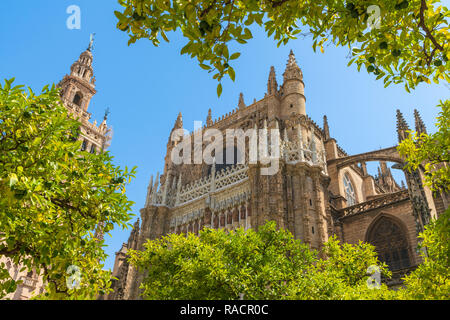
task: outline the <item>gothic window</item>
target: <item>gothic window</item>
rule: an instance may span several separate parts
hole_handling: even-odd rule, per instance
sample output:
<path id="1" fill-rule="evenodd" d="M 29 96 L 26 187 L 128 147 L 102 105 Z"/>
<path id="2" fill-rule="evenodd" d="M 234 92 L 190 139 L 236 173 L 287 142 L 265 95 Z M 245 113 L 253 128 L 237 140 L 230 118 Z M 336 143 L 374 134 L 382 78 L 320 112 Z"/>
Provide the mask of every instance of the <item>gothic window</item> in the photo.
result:
<path id="1" fill-rule="evenodd" d="M 82 146 L 81 147 L 81 151 L 85 151 L 87 147 L 87 140 L 83 140 Z"/>
<path id="2" fill-rule="evenodd" d="M 347 201 L 347 205 L 350 206 L 355 205 L 356 203 L 356 198 L 353 186 L 347 174 L 345 174 L 343 179 L 345 195 Z"/>
<path id="3" fill-rule="evenodd" d="M 76 93 L 73 100 L 73 103 L 79 106 L 81 106 L 82 96 L 80 93 Z"/>
<path id="4" fill-rule="evenodd" d="M 220 172 L 220 171 L 237 164 L 239 159 L 240 161 L 242 156 L 237 147 L 233 147 L 235 148 L 228 148 L 230 149 L 224 148 L 220 153 L 219 151 L 216 157 L 216 172 Z M 232 162 L 227 162 L 227 157 L 226 155 L 228 151 L 231 154 L 232 151 L 234 155 Z M 208 171 L 208 175 L 210 175 L 212 166 L 209 166 Z"/>
<path id="5" fill-rule="evenodd" d="M 386 263 L 392 271 L 408 268 L 412 266 L 408 248 L 408 242 L 405 234 L 403 231 L 395 222 L 388 218 L 382 216 L 371 229 L 368 238 L 368 242 L 374 245 L 380 261 Z"/>
<path id="6" fill-rule="evenodd" d="M 92 154 L 96 153 L 96 149 L 95 145 L 92 145 L 91 148 L 90 153 Z"/>

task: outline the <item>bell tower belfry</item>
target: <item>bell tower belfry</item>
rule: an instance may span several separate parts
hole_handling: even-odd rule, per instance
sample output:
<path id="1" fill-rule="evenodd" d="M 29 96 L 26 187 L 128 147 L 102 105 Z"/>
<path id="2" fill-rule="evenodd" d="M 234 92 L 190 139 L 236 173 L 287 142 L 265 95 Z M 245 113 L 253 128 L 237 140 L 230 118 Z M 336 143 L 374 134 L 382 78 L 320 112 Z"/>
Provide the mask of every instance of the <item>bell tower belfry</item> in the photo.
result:
<path id="1" fill-rule="evenodd" d="M 107 112 L 99 127 L 96 120 L 92 124 L 90 121 L 92 115 L 88 111 L 90 103 L 93 97 L 97 92 L 95 88 L 95 78 L 92 65 L 93 65 L 93 35 L 91 35 L 91 40 L 87 49 L 81 53 L 79 59 L 72 64 L 70 74 L 65 76 L 57 85 L 60 89 L 61 100 L 71 115 L 81 123 L 80 129 L 81 133 L 78 138 L 82 143 L 81 150 L 93 153 L 97 153 L 106 149 L 109 145 L 111 138 L 110 134 L 111 130 L 107 125 Z"/>
<path id="2" fill-rule="evenodd" d="M 92 61 L 93 63 L 93 56 L 90 47 L 80 55 L 79 59 L 72 64 L 70 75 L 66 75 L 63 80 L 59 84 L 62 90 L 62 98 L 64 103 L 67 104 L 73 105 L 73 107 L 82 111 L 87 112 L 92 97 L 96 94 L 95 85 L 95 78 L 93 74 Z"/>

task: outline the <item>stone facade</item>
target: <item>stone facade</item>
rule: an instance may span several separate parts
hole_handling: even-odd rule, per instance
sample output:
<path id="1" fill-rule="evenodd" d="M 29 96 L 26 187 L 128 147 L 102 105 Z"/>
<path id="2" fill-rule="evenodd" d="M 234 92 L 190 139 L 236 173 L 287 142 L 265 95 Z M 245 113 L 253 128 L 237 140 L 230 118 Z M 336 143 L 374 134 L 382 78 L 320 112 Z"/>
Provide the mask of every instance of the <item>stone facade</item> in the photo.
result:
<path id="1" fill-rule="evenodd" d="M 326 115 L 322 129 L 306 115 L 306 99 L 302 72 L 291 52 L 283 77 L 283 85 L 278 85 L 274 68 L 270 69 L 266 93 L 263 99 L 247 106 L 241 93 L 237 109 L 214 121 L 209 110 L 205 126 L 188 135 L 194 143 L 189 148 L 195 149 L 195 141 L 209 129 L 217 129 L 224 133 L 226 129 L 276 129 L 281 135 L 279 170 L 275 175 L 262 175 L 263 163 L 249 163 L 249 148 L 234 142 L 235 152 L 245 156 L 245 162 L 227 165 L 207 164 L 201 161 L 193 164 L 174 164 L 171 159 L 172 150 L 179 144 L 170 138 L 175 130 L 183 128 L 182 115 L 178 116 L 168 141 L 163 174 L 150 181 L 145 205 L 129 239 L 116 254 L 113 276 L 119 279 L 113 283 L 114 292 L 106 299 L 139 299 L 139 287 L 142 277 L 126 260 L 128 248 L 141 249 L 146 239 L 154 239 L 170 233 L 197 233 L 204 227 L 230 230 L 240 227 L 256 229 L 268 220 L 275 220 L 279 227 L 286 228 L 296 237 L 317 250 L 334 233 L 343 241 L 354 244 L 360 240 L 375 244 L 381 260 L 386 261 L 395 272 L 410 270 L 420 262 L 417 248 L 417 235 L 430 218 L 438 216 L 449 203 L 449 195 L 434 195 L 422 185 L 422 172 L 405 174 L 408 187 L 397 185 L 386 162 L 395 162 L 401 169 L 403 161 L 398 154 L 395 147 L 349 156 L 331 136 Z M 397 121 L 399 140 L 404 139 L 409 128 L 398 110 Z M 367 161 L 380 161 L 379 174 L 374 177 L 367 173 L 366 165 Z M 422 132 L 426 130 L 420 117 L 416 111 L 416 130 Z M 200 146 L 204 149 L 208 146 L 200 139 Z"/>
<path id="2" fill-rule="evenodd" d="M 91 42 L 88 49 L 82 53 L 79 58 L 71 67 L 71 71 L 70 75 L 66 75 L 57 87 L 61 88 L 61 98 L 63 103 L 72 117 L 80 121 L 80 134 L 77 140 L 82 141 L 82 150 L 92 153 L 99 153 L 106 149 L 110 144 L 112 131 L 107 125 L 107 113 L 101 124 L 97 126 L 97 121 L 90 123 L 91 115 L 88 111 L 89 104 L 92 98 L 96 93 L 95 86 L 95 79 L 92 66 L 93 59 Z M 21 265 L 15 265 L 10 258 L 4 257 L 0 257 L 0 262 L 5 264 L 12 278 L 17 281 L 21 280 L 22 282 L 14 293 L 7 295 L 5 299 L 22 300 L 27 300 L 38 294 L 42 293 L 45 287 L 42 279 L 35 270 L 30 271 L 25 267 Z M 97 233 L 97 238 L 103 238 L 102 233 Z"/>

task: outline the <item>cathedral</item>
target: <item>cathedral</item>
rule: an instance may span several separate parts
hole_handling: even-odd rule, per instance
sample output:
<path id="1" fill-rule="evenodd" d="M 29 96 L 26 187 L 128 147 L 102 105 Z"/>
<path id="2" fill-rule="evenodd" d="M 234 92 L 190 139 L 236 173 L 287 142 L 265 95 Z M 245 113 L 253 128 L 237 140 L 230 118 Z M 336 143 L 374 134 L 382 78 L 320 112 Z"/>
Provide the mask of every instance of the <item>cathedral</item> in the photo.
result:
<path id="1" fill-rule="evenodd" d="M 183 129 L 183 115 L 179 114 L 169 135 L 163 172 L 149 183 L 145 205 L 140 211 L 141 216 L 135 224 L 128 240 L 116 254 L 113 272 L 113 292 L 104 298 L 109 300 L 140 299 L 140 284 L 143 277 L 127 260 L 127 249 L 142 249 L 146 239 L 155 239 L 171 233 L 197 233 L 203 228 L 232 230 L 238 228 L 257 228 L 269 220 L 275 221 L 279 227 L 289 230 L 293 235 L 314 249 L 320 249 L 330 236 L 335 235 L 343 242 L 356 243 L 361 240 L 374 244 L 381 261 L 388 264 L 394 275 L 389 285 L 399 285 L 401 276 L 415 268 L 421 261 L 417 246 L 417 235 L 431 219 L 438 217 L 450 204 L 449 194 L 433 194 L 423 183 L 423 172 L 419 170 L 411 173 L 404 170 L 407 186 L 397 184 L 387 163 L 395 163 L 393 168 L 402 169 L 405 163 L 396 150 L 396 146 L 354 155 L 347 154 L 332 137 L 326 115 L 321 127 L 308 117 L 306 110 L 306 98 L 303 74 L 291 51 L 283 77 L 283 83 L 278 85 L 274 67 L 270 69 L 266 92 L 263 99 L 246 106 L 242 93 L 236 109 L 214 120 L 209 109 L 205 125 L 184 137 L 193 141 L 211 128 L 223 133 L 227 130 L 268 130 L 277 132 L 281 138 L 280 144 L 263 144 L 266 149 L 279 155 L 275 174 L 263 174 L 268 164 L 262 161 L 251 162 L 249 146 L 233 140 L 232 145 L 214 153 L 214 162 L 175 163 L 172 158 L 180 143 L 172 138 L 175 132 Z M 92 153 L 99 153 L 109 148 L 112 130 L 107 124 L 107 112 L 101 123 L 91 122 L 91 115 L 88 111 L 91 100 L 96 93 L 91 40 L 90 45 L 71 66 L 70 71 L 58 84 L 62 100 L 70 115 L 80 121 L 81 150 Z M 23 271 L 6 258 L 1 258 L 14 280 L 23 280 L 16 291 L 5 298 L 18 300 L 28 299 L 44 291 L 44 284 L 36 272 Z M 397 132 L 399 142 L 406 138 L 409 127 L 401 113 L 397 110 Z M 419 133 L 426 132 L 425 124 L 415 109 L 415 130 Z M 379 161 L 378 175 L 372 176 L 367 172 L 366 162 Z M 232 151 L 232 161 L 218 161 L 228 153 Z M 194 143 L 189 151 L 195 152 L 199 145 Z M 206 142 L 201 142 L 200 148 L 205 150 Z"/>
<path id="2" fill-rule="evenodd" d="M 388 163 L 396 163 L 391 167 L 402 170 L 405 162 L 397 152 L 396 146 L 349 156 L 331 135 L 326 115 L 321 127 L 306 114 L 306 95 L 302 72 L 291 50 L 283 77 L 283 83 L 278 85 L 274 67 L 270 69 L 266 92 L 263 99 L 246 106 L 242 93 L 236 109 L 214 121 L 209 110 L 205 125 L 184 137 L 194 141 L 208 130 L 215 129 L 223 133 L 228 129 L 248 130 L 253 128 L 278 132 L 281 137 L 280 145 L 275 145 L 279 154 L 278 169 L 274 175 L 262 174 L 267 165 L 261 161 L 249 162 L 249 146 L 234 142 L 223 150 L 215 151 L 213 162 L 176 163 L 171 159 L 180 142 L 173 139 L 174 132 L 183 129 L 182 114 L 178 115 L 168 140 L 163 173 L 149 183 L 145 205 L 140 211 L 141 216 L 135 224 L 128 240 L 116 254 L 113 274 L 118 280 L 113 281 L 113 292 L 105 299 L 140 299 L 140 287 L 143 277 L 127 260 L 127 249 L 142 249 L 147 239 L 155 239 L 171 233 L 197 233 L 203 228 L 232 230 L 238 228 L 257 228 L 269 220 L 276 221 L 278 227 L 289 230 L 293 235 L 314 249 L 320 249 L 330 236 L 335 235 L 343 242 L 356 243 L 360 240 L 374 244 L 380 260 L 386 262 L 393 274 L 387 285 L 395 286 L 401 284 L 400 277 L 412 270 L 422 261 L 418 249 L 418 234 L 431 219 L 439 216 L 450 203 L 449 194 L 433 194 L 423 183 L 423 172 L 419 170 L 412 172 L 404 171 L 406 186 L 395 181 Z M 409 127 L 400 111 L 396 110 L 398 142 L 406 138 Z M 418 133 L 427 132 L 419 113 L 415 111 L 415 129 Z M 373 176 L 368 173 L 366 163 L 371 161 L 379 162 L 378 174 Z M 221 163 L 215 161 L 226 154 L 231 147 L 234 161 Z M 191 143 L 188 151 L 195 153 L 197 148 L 205 149 L 206 144 L 202 141 L 199 146 Z M 236 153 L 245 161 L 237 161 Z M 274 145 L 270 144 L 268 148 L 274 149 Z"/>
<path id="3" fill-rule="evenodd" d="M 61 89 L 60 93 L 62 102 L 67 109 L 70 116 L 80 122 L 80 132 L 78 139 L 82 144 L 80 150 L 97 154 L 108 148 L 110 144 L 112 131 L 107 124 L 107 113 L 99 126 L 96 121 L 91 122 L 91 113 L 88 112 L 89 105 L 92 98 L 96 93 L 95 86 L 95 79 L 92 65 L 93 61 L 92 46 L 92 39 L 88 49 L 81 53 L 79 59 L 72 64 L 70 75 L 65 75 L 63 79 L 58 83 L 57 87 Z M 22 280 L 23 282 L 17 286 L 17 290 L 13 293 L 6 296 L 5 299 L 22 300 L 28 300 L 32 297 L 43 292 L 45 287 L 41 277 L 37 274 L 36 270 L 30 271 L 22 271 L 22 266 L 14 265 L 10 258 L 1 257 L 0 262 L 4 262 L 12 278 L 17 281 Z M 103 237 L 102 233 L 97 233 L 98 239 Z"/>

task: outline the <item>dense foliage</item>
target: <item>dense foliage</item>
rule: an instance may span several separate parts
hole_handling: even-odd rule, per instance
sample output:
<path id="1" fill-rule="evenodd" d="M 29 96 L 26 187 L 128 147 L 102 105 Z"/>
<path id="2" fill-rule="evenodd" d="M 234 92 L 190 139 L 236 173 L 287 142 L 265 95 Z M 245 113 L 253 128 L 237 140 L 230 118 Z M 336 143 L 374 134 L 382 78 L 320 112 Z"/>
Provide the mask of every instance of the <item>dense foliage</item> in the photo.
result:
<path id="1" fill-rule="evenodd" d="M 415 299 L 450 300 L 450 208 L 448 208 L 445 213 L 440 216 L 439 219 L 433 221 L 425 227 L 425 231 L 420 235 L 423 261 L 414 272 L 405 278 L 405 286 L 407 287 L 399 292 L 399 298 Z"/>
<path id="2" fill-rule="evenodd" d="M 205 229 L 199 232 L 199 236 L 171 234 L 152 241 L 148 240 L 143 251 L 130 250 L 130 262 L 146 275 L 142 285 L 143 295 L 146 299 L 332 299 L 389 298 L 391 293 L 384 284 L 375 289 L 367 285 L 369 277 L 368 270 L 370 266 L 378 265 L 382 274 L 389 276 L 390 272 L 378 260 L 371 245 L 361 242 L 355 245 L 341 244 L 334 237 L 326 243 L 323 253 L 328 257 L 320 260 L 316 252 L 300 241 L 293 238 L 292 234 L 284 230 L 277 230 L 275 222 L 269 222 L 257 231 L 240 229 L 229 232 L 222 230 Z"/>
<path id="3" fill-rule="evenodd" d="M 22 86 L 12 87 L 13 80 L 7 80 L 4 85 L 0 85 L 0 257 L 7 257 L 15 264 L 29 271 L 36 270 L 47 284 L 45 298 L 54 299 L 77 298 L 93 298 L 98 294 L 109 290 L 111 273 L 102 270 L 102 261 L 106 258 L 103 241 L 97 235 L 112 231 L 114 223 L 124 227 L 130 218 L 129 212 L 132 204 L 125 196 L 125 186 L 136 170 L 122 170 L 111 163 L 112 158 L 107 152 L 97 155 L 80 151 L 80 143 L 77 139 L 80 123 L 68 117 L 67 111 L 61 102 L 58 89 L 45 87 L 40 95 L 34 94 L 31 90 L 25 91 Z M 4 262 L 0 266 L 0 298 L 15 290 L 17 284 L 11 279 Z M 76 270 L 81 280 L 79 288 L 72 288 L 66 281 Z"/>
<path id="4" fill-rule="evenodd" d="M 244 44 L 253 38 L 251 28 L 261 28 L 280 45 L 302 36 L 311 36 L 313 40 L 313 49 L 319 48 L 323 52 L 327 44 L 348 47 L 351 55 L 350 63 L 356 63 L 358 70 L 363 66 L 378 79 L 383 78 L 386 86 L 392 83 L 404 83 L 407 91 L 422 82 L 437 82 L 441 79 L 450 80 L 448 59 L 449 55 L 448 9 L 437 0 L 301 0 L 168 0 L 118 0 L 124 10 L 115 12 L 118 22 L 117 27 L 130 35 L 129 44 L 146 37 L 157 47 L 161 40 L 169 41 L 166 33 L 180 29 L 187 43 L 181 50 L 181 54 L 187 54 L 198 59 L 201 68 L 213 73 L 213 78 L 221 81 L 225 75 L 235 80 L 235 72 L 231 63 L 240 56 L 240 52 L 230 52 L 230 46 L 235 43 Z M 219 82 L 218 95 L 222 93 L 222 86 Z"/>

